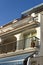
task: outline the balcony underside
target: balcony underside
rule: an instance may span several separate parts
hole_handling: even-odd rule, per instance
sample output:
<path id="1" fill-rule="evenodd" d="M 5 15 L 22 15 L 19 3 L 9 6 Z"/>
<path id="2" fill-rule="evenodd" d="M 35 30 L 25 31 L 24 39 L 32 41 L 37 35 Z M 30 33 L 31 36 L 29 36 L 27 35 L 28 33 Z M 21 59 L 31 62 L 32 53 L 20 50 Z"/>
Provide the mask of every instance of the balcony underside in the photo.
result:
<path id="1" fill-rule="evenodd" d="M 0 58 L 3 58 L 13 56 L 19 55 L 23 54 L 30 53 L 34 52 L 38 50 L 37 48 L 27 48 L 29 49 L 21 50 L 16 50 L 15 52 L 11 52 L 0 54 Z"/>
<path id="2" fill-rule="evenodd" d="M 0 36 L 8 36 L 5 34 L 12 35 L 14 34 L 14 35 L 22 32 L 29 29 L 35 28 L 40 26 L 40 23 L 36 21 L 31 22 L 30 20 L 31 23 L 27 22 L 27 23 L 16 27 L 12 30 L 11 31 L 3 32 Z"/>

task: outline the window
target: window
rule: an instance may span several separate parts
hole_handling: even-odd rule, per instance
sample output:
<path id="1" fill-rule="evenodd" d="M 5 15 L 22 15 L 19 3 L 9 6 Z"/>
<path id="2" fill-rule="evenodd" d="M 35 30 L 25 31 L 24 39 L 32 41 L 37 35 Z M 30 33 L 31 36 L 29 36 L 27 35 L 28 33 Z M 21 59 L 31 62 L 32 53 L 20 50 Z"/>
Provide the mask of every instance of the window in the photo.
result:
<path id="1" fill-rule="evenodd" d="M 30 47 L 31 39 L 29 38 L 30 36 L 30 34 L 29 34 L 25 36 L 24 43 L 25 46 L 23 47 L 27 48 Z"/>
<path id="2" fill-rule="evenodd" d="M 28 48 L 31 47 L 32 37 L 35 36 L 36 36 L 37 32 L 35 28 L 34 31 L 33 29 L 30 33 L 29 31 L 27 35 L 26 33 L 24 36 L 24 48 Z"/>

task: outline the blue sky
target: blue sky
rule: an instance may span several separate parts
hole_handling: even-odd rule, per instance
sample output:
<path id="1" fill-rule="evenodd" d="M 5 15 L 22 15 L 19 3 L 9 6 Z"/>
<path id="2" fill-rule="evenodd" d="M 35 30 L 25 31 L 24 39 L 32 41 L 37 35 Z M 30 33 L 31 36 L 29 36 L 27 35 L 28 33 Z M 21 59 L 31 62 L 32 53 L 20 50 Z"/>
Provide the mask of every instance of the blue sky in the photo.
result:
<path id="1" fill-rule="evenodd" d="M 21 16 L 21 12 L 22 12 L 31 8 L 35 6 L 36 5 L 41 4 L 39 3 L 43 3 L 43 0 L 0 0 L 0 26 L 1 26 L 13 20 L 14 19 L 19 18 Z"/>

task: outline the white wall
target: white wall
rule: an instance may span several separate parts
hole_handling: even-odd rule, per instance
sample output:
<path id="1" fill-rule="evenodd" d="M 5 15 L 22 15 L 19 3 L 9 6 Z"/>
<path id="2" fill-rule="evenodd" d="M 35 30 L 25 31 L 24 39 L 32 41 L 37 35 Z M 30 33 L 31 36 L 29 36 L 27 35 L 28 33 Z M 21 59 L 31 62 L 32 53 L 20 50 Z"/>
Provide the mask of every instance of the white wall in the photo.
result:
<path id="1" fill-rule="evenodd" d="M 38 27 L 37 29 L 36 27 L 37 33 L 36 37 L 40 39 L 40 27 Z"/>
<path id="2" fill-rule="evenodd" d="M 38 16 L 38 22 L 40 22 L 40 26 L 41 27 L 37 28 L 37 37 L 41 38 L 40 39 L 40 47 L 39 52 L 40 50 L 39 55 L 39 56 L 43 56 L 43 17 L 42 13 L 39 13 Z"/>
<path id="3" fill-rule="evenodd" d="M 37 33 L 36 38 L 37 36 L 40 40 L 40 27 L 37 27 L 36 29 L 37 31 Z M 38 21 L 40 24 L 41 21 L 41 17 L 39 12 L 38 14 Z"/>
<path id="4" fill-rule="evenodd" d="M 40 16 L 41 20 L 40 19 L 41 23 L 41 43 L 40 41 L 41 45 L 40 50 L 40 55 L 43 56 L 43 14 L 42 16 L 43 12 Z"/>

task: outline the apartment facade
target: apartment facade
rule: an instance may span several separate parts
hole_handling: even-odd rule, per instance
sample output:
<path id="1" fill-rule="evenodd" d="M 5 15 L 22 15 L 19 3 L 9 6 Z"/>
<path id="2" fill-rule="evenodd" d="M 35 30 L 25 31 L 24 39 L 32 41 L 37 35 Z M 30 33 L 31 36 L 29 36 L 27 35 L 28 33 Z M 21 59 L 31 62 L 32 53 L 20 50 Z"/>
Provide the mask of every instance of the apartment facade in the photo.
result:
<path id="1" fill-rule="evenodd" d="M 26 63 L 29 63 L 27 62 L 25 63 L 22 61 L 26 60 L 24 59 L 26 58 L 33 54 L 35 52 L 36 52 L 35 56 L 43 56 L 43 49 L 42 51 L 43 47 L 43 42 L 42 44 L 43 40 L 43 3 L 35 7 L 31 8 L 31 9 L 21 13 L 21 18 L 16 19 L 5 25 L 0 27 L 0 58 L 3 58 L 1 59 L 0 60 L 0 64 L 2 61 L 2 65 L 3 65 L 3 61 L 5 65 L 5 61 L 6 61 L 7 65 L 9 61 L 10 64 L 9 65 L 11 65 L 11 63 L 10 62 L 10 61 L 14 63 L 15 62 L 15 65 L 19 65 L 17 64 L 22 65 L 23 65 L 22 63 L 24 63 L 24 64 L 25 65 L 26 65 Z M 12 61 L 13 59 L 14 61 L 14 62 Z M 6 60 L 7 58 L 7 62 Z"/>

